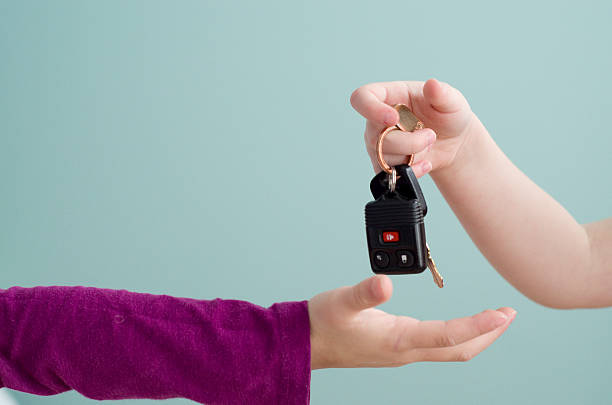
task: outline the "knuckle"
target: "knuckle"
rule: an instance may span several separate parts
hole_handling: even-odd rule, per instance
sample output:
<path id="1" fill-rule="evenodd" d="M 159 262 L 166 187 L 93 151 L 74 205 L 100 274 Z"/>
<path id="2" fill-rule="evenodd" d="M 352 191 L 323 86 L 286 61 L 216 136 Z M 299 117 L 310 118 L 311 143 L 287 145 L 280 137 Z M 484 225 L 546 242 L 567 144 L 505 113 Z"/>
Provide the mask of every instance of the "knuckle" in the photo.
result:
<path id="1" fill-rule="evenodd" d="M 353 299 L 357 306 L 360 307 L 367 307 L 368 303 L 361 292 L 361 288 L 354 288 L 352 289 L 353 293 Z"/>
<path id="2" fill-rule="evenodd" d="M 466 362 L 472 359 L 474 356 L 471 352 L 467 351 L 458 351 L 455 356 L 455 360 L 459 362 Z"/>
<path id="3" fill-rule="evenodd" d="M 402 322 L 400 318 L 394 318 L 393 324 L 391 329 L 394 333 L 389 334 L 389 337 L 386 341 L 386 350 L 394 354 L 394 356 L 399 356 L 408 355 L 412 350 L 414 346 L 413 339 L 414 329 L 414 325 Z"/>
<path id="4" fill-rule="evenodd" d="M 456 345 L 456 340 L 451 328 L 451 324 L 447 321 L 445 321 L 444 326 L 440 333 L 436 336 L 435 343 L 437 347 L 448 347 Z"/>
<path id="5" fill-rule="evenodd" d="M 394 339 L 389 339 L 388 342 L 389 346 L 388 349 L 393 353 L 402 353 L 409 349 L 411 345 L 410 344 L 408 339 L 409 335 L 406 331 L 402 329 L 397 334 Z"/>
<path id="6" fill-rule="evenodd" d="M 436 337 L 434 342 L 437 348 L 438 347 L 446 347 L 455 346 L 456 343 L 454 338 L 450 333 L 446 332 L 444 332 Z"/>

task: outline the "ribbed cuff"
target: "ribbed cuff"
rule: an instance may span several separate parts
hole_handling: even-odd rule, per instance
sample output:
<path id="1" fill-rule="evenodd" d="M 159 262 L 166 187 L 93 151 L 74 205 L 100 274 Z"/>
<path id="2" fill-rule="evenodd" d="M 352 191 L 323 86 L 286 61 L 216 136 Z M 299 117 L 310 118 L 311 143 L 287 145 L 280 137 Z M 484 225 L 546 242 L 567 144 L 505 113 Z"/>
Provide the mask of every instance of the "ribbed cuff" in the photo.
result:
<path id="1" fill-rule="evenodd" d="M 278 314 L 280 343 L 280 360 L 281 368 L 280 372 L 278 404 L 308 405 L 310 396 L 311 361 L 310 328 L 308 309 L 308 300 L 299 302 L 285 302 L 272 305 Z"/>

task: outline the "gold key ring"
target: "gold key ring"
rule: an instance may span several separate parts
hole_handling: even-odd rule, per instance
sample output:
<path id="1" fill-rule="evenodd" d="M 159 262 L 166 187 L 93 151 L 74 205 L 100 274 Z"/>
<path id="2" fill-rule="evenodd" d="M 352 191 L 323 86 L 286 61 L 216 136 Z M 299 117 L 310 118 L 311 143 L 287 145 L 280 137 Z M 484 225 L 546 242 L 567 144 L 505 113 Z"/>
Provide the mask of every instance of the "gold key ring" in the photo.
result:
<path id="1" fill-rule="evenodd" d="M 392 169 L 384 159 L 383 150 L 383 143 L 386 136 L 393 130 L 412 131 L 424 128 L 423 124 L 410 110 L 405 104 L 397 104 L 393 106 L 398 112 L 400 116 L 400 120 L 396 125 L 385 128 L 379 136 L 376 147 L 377 159 L 380 166 L 386 173 L 390 174 L 392 173 Z M 414 155 L 412 154 L 407 156 L 405 164 L 410 165 L 413 163 Z"/>

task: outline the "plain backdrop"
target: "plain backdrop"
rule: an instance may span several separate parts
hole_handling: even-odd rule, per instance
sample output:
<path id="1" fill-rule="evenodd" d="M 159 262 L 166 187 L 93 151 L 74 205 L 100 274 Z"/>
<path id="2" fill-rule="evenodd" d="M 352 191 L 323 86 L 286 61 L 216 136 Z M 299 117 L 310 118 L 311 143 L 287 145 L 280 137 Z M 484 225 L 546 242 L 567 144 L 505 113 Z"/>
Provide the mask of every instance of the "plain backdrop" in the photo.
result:
<path id="1" fill-rule="evenodd" d="M 84 285 L 207 299 L 218 297 L 242 299 L 266 306 L 278 301 L 307 299 L 319 292 L 358 281 L 370 275 L 362 209 L 371 198 L 367 185 L 374 173 L 363 144 L 363 120 L 350 107 L 349 96 L 356 87 L 372 81 L 441 79 L 461 90 L 497 142 L 518 166 L 564 205 L 582 223 L 612 215 L 611 170 L 612 6 L 606 1 L 502 2 L 366 1 L 242 1 L 0 1 L 0 286 Z M 440 291 L 428 274 L 394 277 L 395 295 L 382 309 L 423 319 L 448 319 L 506 305 L 518 309 L 517 319 L 504 336 L 474 360 L 465 364 L 415 364 L 397 369 L 323 370 L 312 373 L 312 404 L 600 404 L 612 402 L 609 386 L 612 369 L 612 309 L 557 311 L 530 302 L 505 282 L 478 252 L 428 177 L 421 181 L 430 208 L 425 225 L 434 256 L 448 285 Z M 49 398 L 14 393 L 21 404 L 81 404 L 94 402 L 72 392 Z M 180 398 L 167 404 L 188 403 Z"/>

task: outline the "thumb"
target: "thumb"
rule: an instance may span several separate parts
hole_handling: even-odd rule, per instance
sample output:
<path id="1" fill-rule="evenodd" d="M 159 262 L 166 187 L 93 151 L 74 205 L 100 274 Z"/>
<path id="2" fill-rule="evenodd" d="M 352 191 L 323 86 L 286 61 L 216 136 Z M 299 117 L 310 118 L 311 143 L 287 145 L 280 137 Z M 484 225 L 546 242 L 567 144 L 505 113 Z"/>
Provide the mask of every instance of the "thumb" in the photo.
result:
<path id="1" fill-rule="evenodd" d="M 377 275 L 364 280 L 356 285 L 342 289 L 339 298 L 341 306 L 353 312 L 358 312 L 368 308 L 374 307 L 387 301 L 391 298 L 393 287 L 390 278 L 385 275 Z"/>
<path id="2" fill-rule="evenodd" d="M 440 82 L 435 79 L 430 79 L 424 84 L 423 91 L 424 97 L 427 103 L 435 110 L 441 113 L 452 113 L 461 110 L 467 102 L 460 92 L 446 83 Z"/>

